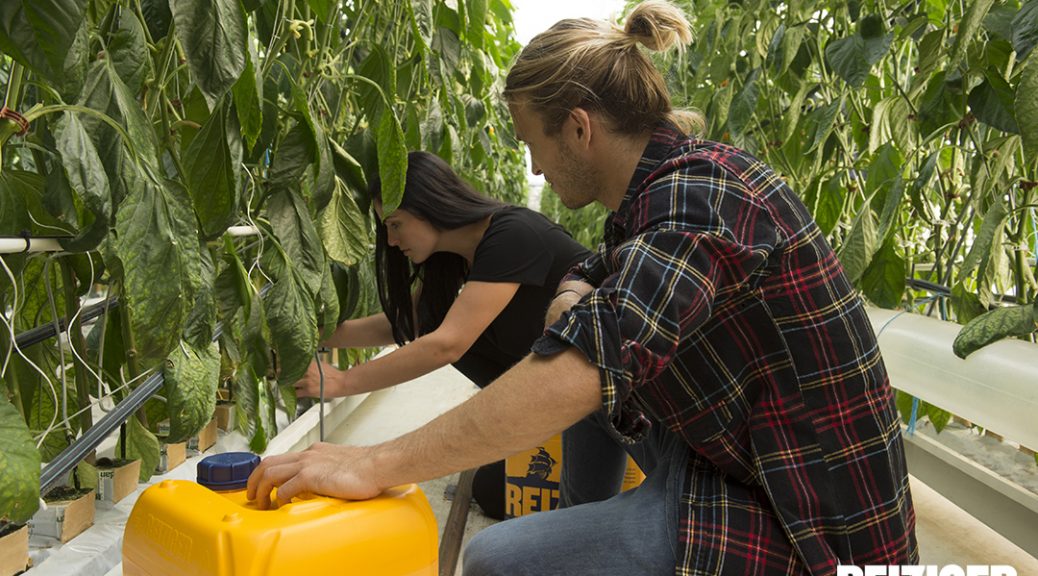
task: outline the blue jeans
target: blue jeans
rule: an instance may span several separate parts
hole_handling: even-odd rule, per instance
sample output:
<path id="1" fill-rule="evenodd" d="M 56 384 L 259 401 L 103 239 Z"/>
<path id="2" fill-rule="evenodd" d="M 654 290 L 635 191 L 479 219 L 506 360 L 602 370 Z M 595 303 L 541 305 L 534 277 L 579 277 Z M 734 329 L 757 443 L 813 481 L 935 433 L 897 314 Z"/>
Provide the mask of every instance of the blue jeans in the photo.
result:
<path id="1" fill-rule="evenodd" d="M 535 576 L 608 575 L 673 575 L 676 562 L 679 507 L 687 462 L 687 444 L 656 422 L 648 438 L 641 443 L 620 448 L 619 454 L 607 449 L 597 453 L 607 462 L 597 471 L 596 450 L 567 452 L 567 445 L 574 449 L 584 433 L 594 438 L 595 428 L 604 435 L 599 423 L 604 416 L 600 411 L 577 424 L 564 435 L 563 501 L 567 507 L 508 520 L 486 528 L 473 538 L 464 553 L 463 576 Z M 594 501 L 612 489 L 594 474 L 598 472 L 612 474 L 619 470 L 620 482 L 628 451 L 646 474 L 646 479 L 639 487 L 600 501 Z M 568 467 L 569 454 L 581 454 Z"/>

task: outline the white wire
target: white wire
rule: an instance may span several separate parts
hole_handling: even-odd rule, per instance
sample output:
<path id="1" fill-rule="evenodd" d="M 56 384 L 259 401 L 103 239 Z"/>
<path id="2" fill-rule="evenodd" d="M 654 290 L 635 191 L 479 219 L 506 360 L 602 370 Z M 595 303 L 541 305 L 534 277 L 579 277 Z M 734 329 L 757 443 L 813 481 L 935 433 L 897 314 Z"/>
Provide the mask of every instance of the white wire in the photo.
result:
<path id="1" fill-rule="evenodd" d="M 10 335 L 11 345 L 0 373 L 0 377 L 4 376 L 8 367 L 10 355 L 12 350 L 18 354 L 22 359 L 44 378 L 48 385 L 55 405 L 54 418 L 57 419 L 57 395 L 53 383 L 50 378 L 42 369 L 26 356 L 16 344 L 16 337 L 13 324 L 13 313 L 12 316 L 12 321 L 9 323 L 4 315 L 0 313 L 0 322 L 2 322 Z M 17 311 L 18 293 L 17 282 L 12 272 L 2 257 L 0 257 L 0 265 L 12 283 L 14 297 L 12 311 Z M 36 444 L 38 449 L 42 444 L 42 440 Z"/>
<path id="2" fill-rule="evenodd" d="M 252 184 L 249 188 L 249 195 L 245 205 L 245 217 L 248 224 L 257 230 L 258 241 L 259 245 L 257 253 L 262 254 L 264 249 L 264 235 L 261 229 L 252 217 L 250 209 L 257 185 L 254 177 L 246 165 L 242 162 L 242 168 Z M 260 273 L 269 284 L 273 284 L 273 281 L 259 265 L 259 258 L 257 257 L 250 265 L 247 274 L 251 277 L 253 271 L 258 269 Z"/>
<path id="3" fill-rule="evenodd" d="M 105 399 L 112 397 L 117 393 L 131 386 L 133 383 L 142 378 L 150 375 L 155 370 L 147 370 L 130 381 L 122 383 L 119 387 L 108 391 L 110 392 L 102 398 L 99 398 L 97 402 L 82 408 L 76 412 L 69 416 L 67 420 L 63 422 L 59 422 L 59 424 L 67 424 L 84 412 L 91 409 L 95 404 L 99 404 Z M 49 432 L 45 432 L 38 435 L 37 438 L 45 438 Z"/>
<path id="4" fill-rule="evenodd" d="M 53 230 L 60 231 L 64 235 L 70 235 L 74 234 L 74 231 L 64 229 L 59 227 L 47 225 L 36 220 L 30 210 L 27 213 L 32 223 L 38 227 Z"/>

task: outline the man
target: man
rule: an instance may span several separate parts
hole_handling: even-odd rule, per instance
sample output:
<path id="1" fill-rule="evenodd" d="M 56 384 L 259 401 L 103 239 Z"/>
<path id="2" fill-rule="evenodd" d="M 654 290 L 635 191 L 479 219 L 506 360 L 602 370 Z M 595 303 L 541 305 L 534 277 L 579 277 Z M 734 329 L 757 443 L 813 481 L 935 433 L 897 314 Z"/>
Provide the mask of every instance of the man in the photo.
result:
<path id="1" fill-rule="evenodd" d="M 742 151 L 716 143 L 688 139 L 678 126 L 696 117 L 672 110 L 662 77 L 638 46 L 660 51 L 691 38 L 682 12 L 665 2 L 648 1 L 635 8 L 622 31 L 592 20 L 564 20 L 533 40 L 511 68 L 505 90 L 518 136 L 529 146 L 535 173 L 542 173 L 568 208 L 598 202 L 611 209 L 602 249 L 564 278 L 548 316 L 551 324 L 528 357 L 472 399 L 411 434 L 372 448 L 318 446 L 306 452 L 267 459 L 249 481 L 249 493 L 263 503 L 273 484 L 285 498 L 305 490 L 352 498 L 372 497 L 387 487 L 464 470 L 531 446 L 577 422 L 609 431 L 647 473 L 641 487 L 605 500 L 575 497 L 570 507 L 499 523 L 478 534 L 465 551 L 464 574 L 571 574 L 832 575 L 839 564 L 905 564 L 917 561 L 913 514 L 898 420 L 878 347 L 861 302 L 804 206 L 774 172 Z"/>

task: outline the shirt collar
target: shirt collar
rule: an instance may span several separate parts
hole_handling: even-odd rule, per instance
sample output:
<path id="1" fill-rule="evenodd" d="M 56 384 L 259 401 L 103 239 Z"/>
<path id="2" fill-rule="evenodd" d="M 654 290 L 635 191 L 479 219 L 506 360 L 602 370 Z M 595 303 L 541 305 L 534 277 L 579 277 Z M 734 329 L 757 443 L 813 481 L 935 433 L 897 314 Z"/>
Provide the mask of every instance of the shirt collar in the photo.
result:
<path id="1" fill-rule="evenodd" d="M 631 203 L 642 193 L 651 175 L 671 154 L 678 141 L 684 141 L 688 137 L 673 124 L 665 121 L 658 125 L 651 136 L 633 174 L 624 197 L 616 211 L 610 214 L 605 231 L 607 245 L 613 245 L 626 237 L 626 230 Z"/>

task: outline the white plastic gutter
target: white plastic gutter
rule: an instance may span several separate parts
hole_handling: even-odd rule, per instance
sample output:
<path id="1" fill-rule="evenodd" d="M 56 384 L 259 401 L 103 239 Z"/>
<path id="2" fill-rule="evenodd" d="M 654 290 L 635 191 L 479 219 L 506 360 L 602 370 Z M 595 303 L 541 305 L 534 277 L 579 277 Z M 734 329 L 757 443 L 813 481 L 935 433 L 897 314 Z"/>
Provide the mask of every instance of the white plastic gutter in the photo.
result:
<path id="1" fill-rule="evenodd" d="M 920 315 L 870 307 L 868 313 L 878 337 L 881 350 L 893 386 L 901 390 L 1032 449 L 1038 447 L 1038 345 L 1015 339 L 1006 339 L 987 346 L 962 359 L 953 354 L 952 345 L 962 325 Z"/>
<path id="2" fill-rule="evenodd" d="M 891 382 L 894 387 L 1031 449 L 1038 448 L 1038 345 L 1020 340 L 1008 339 L 991 344 L 961 359 L 953 354 L 952 345 L 962 326 L 917 314 L 870 308 L 868 312 L 874 327 Z M 1014 467 L 1014 450 L 985 444 L 980 436 L 965 435 L 968 444 L 957 447 L 954 439 L 928 429 L 904 436 L 909 473 L 1034 557 L 1038 557 L 1038 494 L 1029 478 L 1036 472 L 1031 463 Z M 961 449 L 984 456 L 985 464 L 973 459 Z"/>

